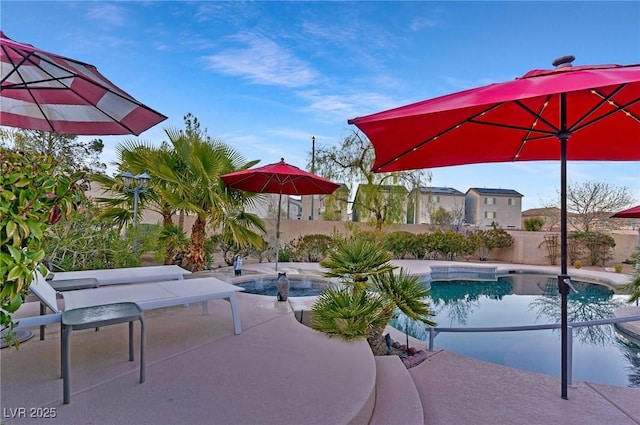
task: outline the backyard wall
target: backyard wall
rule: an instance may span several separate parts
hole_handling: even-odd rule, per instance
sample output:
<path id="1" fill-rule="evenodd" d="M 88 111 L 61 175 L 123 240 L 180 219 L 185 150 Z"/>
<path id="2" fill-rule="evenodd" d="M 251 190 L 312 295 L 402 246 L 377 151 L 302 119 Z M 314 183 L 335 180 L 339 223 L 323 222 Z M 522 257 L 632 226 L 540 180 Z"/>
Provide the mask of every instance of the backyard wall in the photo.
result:
<path id="1" fill-rule="evenodd" d="M 510 248 L 491 251 L 490 260 L 512 263 L 540 265 L 546 265 L 550 264 L 544 241 L 544 235 L 559 233 L 541 232 L 533 232 L 513 230 L 506 231 L 514 237 L 514 243 Z M 331 221 L 282 220 L 280 226 L 282 244 L 286 243 L 306 234 L 321 234 L 330 235 L 334 233 L 348 234 L 355 228 L 362 230 L 374 230 L 375 227 L 362 223 Z M 606 264 L 614 264 L 629 259 L 638 243 L 638 236 L 636 232 L 626 234 L 612 234 L 616 244 L 612 252 L 613 258 Z M 428 232 L 428 226 L 421 224 L 403 224 L 399 225 L 385 226 L 384 231 L 388 232 L 400 230 L 418 234 Z M 275 235 L 276 220 L 264 219 L 268 234 L 265 239 L 269 239 Z M 189 236 L 191 227 L 195 219 L 190 216 L 185 218 L 185 231 Z M 145 220 L 145 222 L 153 223 L 157 221 Z M 177 217 L 173 220 L 177 222 Z"/>

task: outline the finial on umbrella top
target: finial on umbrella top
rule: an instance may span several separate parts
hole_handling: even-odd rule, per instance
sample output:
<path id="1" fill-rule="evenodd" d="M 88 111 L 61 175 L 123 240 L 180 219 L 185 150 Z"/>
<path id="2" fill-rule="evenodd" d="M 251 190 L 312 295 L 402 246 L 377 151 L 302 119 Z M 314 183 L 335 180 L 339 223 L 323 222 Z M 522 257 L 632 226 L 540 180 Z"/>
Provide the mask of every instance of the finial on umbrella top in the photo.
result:
<path id="1" fill-rule="evenodd" d="M 284 158 L 281 158 L 281 161 L 279 162 L 284 163 Z"/>
<path id="2" fill-rule="evenodd" d="M 557 68 L 571 67 L 572 63 L 575 59 L 576 58 L 572 55 L 566 55 L 559 58 L 555 59 L 552 63 L 553 66 Z"/>

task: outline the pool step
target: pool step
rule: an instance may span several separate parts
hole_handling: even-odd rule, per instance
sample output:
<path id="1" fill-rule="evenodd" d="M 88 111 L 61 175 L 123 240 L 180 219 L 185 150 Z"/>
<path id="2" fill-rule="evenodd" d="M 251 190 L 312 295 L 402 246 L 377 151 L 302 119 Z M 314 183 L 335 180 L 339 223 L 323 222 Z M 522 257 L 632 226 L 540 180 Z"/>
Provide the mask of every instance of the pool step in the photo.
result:
<path id="1" fill-rule="evenodd" d="M 410 374 L 398 356 L 375 356 L 376 368 L 376 394 L 374 410 L 369 425 L 387 425 L 391 424 L 424 425 L 424 415 L 422 403 L 416 387 Z"/>

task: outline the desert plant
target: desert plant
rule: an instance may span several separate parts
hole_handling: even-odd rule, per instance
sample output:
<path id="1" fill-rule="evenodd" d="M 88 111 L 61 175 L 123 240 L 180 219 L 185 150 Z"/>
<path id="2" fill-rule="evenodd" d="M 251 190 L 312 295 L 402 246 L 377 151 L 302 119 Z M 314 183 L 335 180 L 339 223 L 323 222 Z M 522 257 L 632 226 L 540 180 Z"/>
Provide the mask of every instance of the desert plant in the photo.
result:
<path id="1" fill-rule="evenodd" d="M 617 273 L 621 273 L 623 268 L 623 265 L 619 263 L 618 263 L 614 265 L 614 271 Z"/>
<path id="2" fill-rule="evenodd" d="M 583 268 L 582 267 L 582 261 L 580 260 L 575 260 L 573 263 L 574 268 L 579 269 Z"/>
<path id="3" fill-rule="evenodd" d="M 428 318 L 433 315 L 426 299 L 429 292 L 418 280 L 401 269 L 399 274 L 394 274 L 395 267 L 390 263 L 391 254 L 369 240 L 354 238 L 340 243 L 320 265 L 328 269 L 324 276 L 339 278 L 342 286 L 323 291 L 312 308 L 312 328 L 348 340 L 366 338 L 374 354 L 379 355 L 386 354 L 387 347 L 382 332 L 392 317 L 395 308 L 405 313 L 409 317 L 432 325 Z"/>

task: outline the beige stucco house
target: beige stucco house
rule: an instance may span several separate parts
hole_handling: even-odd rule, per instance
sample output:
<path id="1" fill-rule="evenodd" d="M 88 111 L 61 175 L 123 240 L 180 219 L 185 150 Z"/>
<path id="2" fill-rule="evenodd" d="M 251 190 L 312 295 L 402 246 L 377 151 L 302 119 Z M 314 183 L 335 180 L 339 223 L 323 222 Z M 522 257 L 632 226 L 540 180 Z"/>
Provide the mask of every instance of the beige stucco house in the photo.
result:
<path id="1" fill-rule="evenodd" d="M 522 199 L 523 195 L 516 191 L 511 189 L 475 188 L 470 188 L 465 195 L 465 219 L 467 223 L 480 227 L 491 227 L 494 222 L 499 226 L 506 229 L 520 229 L 522 224 Z"/>
<path id="2" fill-rule="evenodd" d="M 410 194 L 410 204 L 408 222 L 414 224 L 434 224 L 433 216 L 441 209 L 445 211 L 450 215 L 452 223 L 447 224 L 457 223 L 462 224 L 465 214 L 465 194 L 453 188 L 445 187 L 420 187 L 412 190 Z"/>

